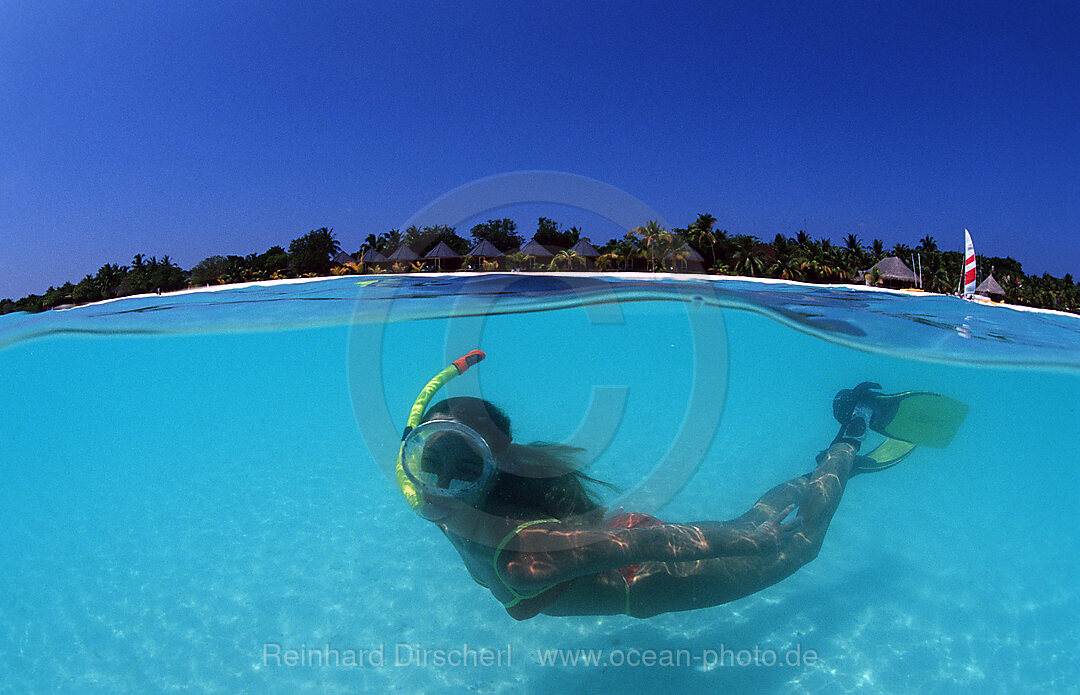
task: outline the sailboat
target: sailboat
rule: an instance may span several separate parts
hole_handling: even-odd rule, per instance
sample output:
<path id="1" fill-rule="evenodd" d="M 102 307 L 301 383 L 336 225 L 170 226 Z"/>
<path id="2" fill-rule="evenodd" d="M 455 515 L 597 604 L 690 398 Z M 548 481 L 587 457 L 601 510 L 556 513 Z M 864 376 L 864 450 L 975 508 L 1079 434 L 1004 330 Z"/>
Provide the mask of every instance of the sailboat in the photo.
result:
<path id="1" fill-rule="evenodd" d="M 994 303 L 990 298 L 981 294 L 975 294 L 977 286 L 977 260 L 969 230 L 965 229 L 965 246 L 963 275 L 957 292 L 962 298 L 982 304 L 993 305 Z"/>
<path id="2" fill-rule="evenodd" d="M 976 285 L 976 257 L 972 240 L 969 231 L 965 228 L 965 241 L 964 266 L 961 287 L 957 289 L 960 295 L 966 298 L 973 298 Z"/>

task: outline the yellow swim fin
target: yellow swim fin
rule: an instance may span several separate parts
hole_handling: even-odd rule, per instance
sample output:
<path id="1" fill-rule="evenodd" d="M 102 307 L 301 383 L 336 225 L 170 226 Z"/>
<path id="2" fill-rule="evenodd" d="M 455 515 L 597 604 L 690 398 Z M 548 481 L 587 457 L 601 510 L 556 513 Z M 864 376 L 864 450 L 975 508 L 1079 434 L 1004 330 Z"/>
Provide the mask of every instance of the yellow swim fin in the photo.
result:
<path id="1" fill-rule="evenodd" d="M 908 456 L 917 446 L 908 442 L 887 438 L 877 447 L 865 456 L 856 456 L 854 470 L 859 473 L 876 472 L 884 470 L 898 464 Z"/>
<path id="2" fill-rule="evenodd" d="M 845 422 L 856 405 L 865 403 L 873 412 L 868 427 L 889 438 L 906 442 L 914 445 L 935 448 L 944 448 L 949 445 L 966 416 L 969 409 L 968 405 L 955 399 L 932 392 L 914 391 L 895 394 L 881 394 L 879 384 L 865 382 L 855 388 L 840 391 L 834 399 L 834 413 L 839 421 Z"/>
<path id="3" fill-rule="evenodd" d="M 968 405 L 955 399 L 931 392 L 909 392 L 881 396 L 873 406 L 875 414 L 870 423 L 871 428 L 888 437 L 917 445 L 943 449 L 949 445 L 966 416 L 969 409 Z"/>

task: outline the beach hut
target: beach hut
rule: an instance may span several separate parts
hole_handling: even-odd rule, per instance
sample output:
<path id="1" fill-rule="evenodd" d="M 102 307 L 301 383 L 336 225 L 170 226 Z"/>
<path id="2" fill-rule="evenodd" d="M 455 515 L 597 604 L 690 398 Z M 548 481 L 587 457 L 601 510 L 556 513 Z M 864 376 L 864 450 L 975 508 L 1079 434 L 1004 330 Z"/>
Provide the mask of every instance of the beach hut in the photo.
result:
<path id="1" fill-rule="evenodd" d="M 335 275 L 344 274 L 348 272 L 359 272 L 359 267 L 355 258 L 347 253 L 343 252 L 339 252 L 332 258 L 330 272 Z"/>
<path id="2" fill-rule="evenodd" d="M 374 249 L 369 249 L 363 253 L 359 260 L 361 263 L 382 263 L 388 261 L 387 257 L 380 253 Z"/>
<path id="3" fill-rule="evenodd" d="M 867 286 L 873 284 L 875 275 L 877 276 L 877 284 L 886 287 L 899 289 L 915 287 L 916 279 L 914 272 L 906 266 L 900 258 L 890 255 L 862 273 L 863 280 Z"/>
<path id="4" fill-rule="evenodd" d="M 481 262 L 487 259 L 497 262 L 500 259 L 505 258 L 505 254 L 496 247 L 488 240 L 482 239 L 467 252 L 466 256 L 474 258 Z"/>
<path id="5" fill-rule="evenodd" d="M 581 239 L 569 249 L 585 260 L 585 268 L 590 270 L 596 267 L 595 261 L 602 254 L 590 243 L 586 239 Z"/>
<path id="6" fill-rule="evenodd" d="M 1005 291 L 991 274 L 975 289 L 974 293 L 988 297 L 996 301 L 1002 301 L 1005 297 Z"/>
<path id="7" fill-rule="evenodd" d="M 663 259 L 663 265 L 670 270 L 698 273 L 704 272 L 704 266 L 705 262 L 701 254 L 685 243 L 682 247 L 666 255 Z"/>
<path id="8" fill-rule="evenodd" d="M 423 256 L 423 260 L 435 260 L 435 270 L 442 270 L 444 262 L 454 267 L 455 259 L 460 265 L 461 256 L 455 252 L 443 241 L 439 241 L 434 247 Z"/>
<path id="9" fill-rule="evenodd" d="M 402 245 L 385 259 L 389 261 L 409 261 L 409 262 L 417 260 L 420 257 L 406 245 Z"/>
<path id="10" fill-rule="evenodd" d="M 403 244 L 386 258 L 388 264 L 392 270 L 395 265 L 407 265 L 412 264 L 420 257 L 407 246 Z"/>
<path id="11" fill-rule="evenodd" d="M 368 249 L 360 254 L 358 261 L 360 268 L 365 265 L 375 267 L 385 267 L 388 263 L 388 258 L 374 249 Z"/>
<path id="12" fill-rule="evenodd" d="M 545 262 L 550 262 L 554 257 L 554 253 L 539 243 L 534 238 L 521 247 L 519 253 L 532 260 L 531 263 L 536 261 Z"/>

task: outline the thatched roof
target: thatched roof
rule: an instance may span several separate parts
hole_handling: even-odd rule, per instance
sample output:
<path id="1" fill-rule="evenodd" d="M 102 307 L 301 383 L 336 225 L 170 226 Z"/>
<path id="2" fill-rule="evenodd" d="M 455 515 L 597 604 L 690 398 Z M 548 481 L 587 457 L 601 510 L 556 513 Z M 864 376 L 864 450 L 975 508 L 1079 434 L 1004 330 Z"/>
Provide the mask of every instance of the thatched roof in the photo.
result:
<path id="1" fill-rule="evenodd" d="M 916 277 L 913 271 L 907 267 L 899 257 L 891 256 L 885 258 L 869 269 L 863 272 L 866 277 L 871 276 L 874 268 L 878 270 L 878 276 L 883 280 L 915 283 Z"/>
<path id="2" fill-rule="evenodd" d="M 402 245 L 391 254 L 386 260 L 393 261 L 412 261 L 418 259 L 418 255 L 414 252 L 406 245 Z"/>
<path id="3" fill-rule="evenodd" d="M 350 255 L 342 251 L 337 253 L 334 257 L 332 262 L 338 265 L 345 265 L 353 263 L 356 263 L 356 259 L 355 259 Z"/>
<path id="4" fill-rule="evenodd" d="M 664 260 L 669 260 L 673 259 L 677 256 L 680 256 L 688 262 L 694 262 L 703 263 L 704 259 L 698 252 L 688 245 L 685 245 L 674 252 L 667 254 L 664 258 Z"/>
<path id="5" fill-rule="evenodd" d="M 569 250 L 584 258 L 597 258 L 602 254 L 592 245 L 588 241 L 581 239 Z"/>
<path id="6" fill-rule="evenodd" d="M 502 257 L 505 255 L 488 240 L 482 239 L 468 251 L 466 255 L 483 258 L 484 257 L 489 258 Z"/>
<path id="7" fill-rule="evenodd" d="M 977 294 L 982 294 L 988 296 L 1004 296 L 1005 292 L 1000 285 L 992 275 L 990 275 L 973 291 Z"/>
<path id="8" fill-rule="evenodd" d="M 520 248 L 520 253 L 526 256 L 531 256 L 539 258 L 553 258 L 554 254 L 534 239 L 532 239 Z"/>
<path id="9" fill-rule="evenodd" d="M 455 252 L 443 241 L 439 241 L 438 244 L 425 254 L 422 258 L 429 259 L 460 258 L 460 255 Z"/>
<path id="10" fill-rule="evenodd" d="M 374 249 L 367 250 L 361 257 L 360 261 L 365 263 L 380 262 L 388 260 L 385 256 Z"/>

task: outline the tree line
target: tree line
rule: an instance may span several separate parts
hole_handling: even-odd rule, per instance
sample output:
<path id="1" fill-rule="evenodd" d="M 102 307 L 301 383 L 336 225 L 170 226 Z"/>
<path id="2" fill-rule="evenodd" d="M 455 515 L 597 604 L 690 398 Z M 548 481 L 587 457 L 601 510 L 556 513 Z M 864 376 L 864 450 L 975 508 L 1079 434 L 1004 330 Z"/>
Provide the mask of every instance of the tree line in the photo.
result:
<path id="1" fill-rule="evenodd" d="M 961 252 L 941 250 L 933 236 L 924 236 L 914 247 L 901 242 L 889 248 L 878 238 L 867 243 L 850 233 L 838 245 L 827 238 L 813 239 L 803 230 L 790 237 L 778 232 L 771 241 L 716 228 L 716 218 L 705 212 L 685 227 L 668 229 L 653 220 L 596 248 L 600 255 L 590 261 L 571 249 L 584 237 L 579 227 L 565 228 L 547 217 L 539 217 L 534 239 L 552 251 L 554 257 L 542 267 L 550 270 L 596 268 L 600 270 L 664 270 L 682 266 L 698 252 L 702 269 L 713 274 L 764 277 L 815 283 L 846 283 L 887 256 L 896 256 L 920 272 L 924 290 L 946 294 L 958 290 L 963 260 Z M 323 226 L 291 241 L 287 249 L 276 245 L 261 254 L 210 256 L 185 272 L 164 255 L 161 259 L 136 254 L 129 265 L 104 264 L 95 275 L 16 300 L 0 300 L 0 314 L 16 311 L 30 312 L 136 294 L 173 291 L 197 286 L 350 273 L 412 272 L 428 269 L 423 261 L 364 264 L 365 254 L 374 250 L 386 256 L 405 245 L 419 256 L 442 241 L 460 256 L 484 239 L 507 255 L 500 266 L 506 268 L 536 267 L 534 260 L 518 251 L 527 241 L 512 218 L 491 219 L 472 227 L 467 240 L 452 226 L 437 225 L 390 230 L 379 235 L 369 234 L 351 256 L 361 262 L 343 265 L 332 262 L 342 248 L 332 229 Z M 1020 262 L 1010 257 L 983 257 L 979 257 L 982 274 L 994 273 L 1011 303 L 1080 313 L 1080 288 L 1070 276 L 1025 275 Z M 500 267 L 499 263 L 466 257 L 464 265 L 490 271 Z"/>

